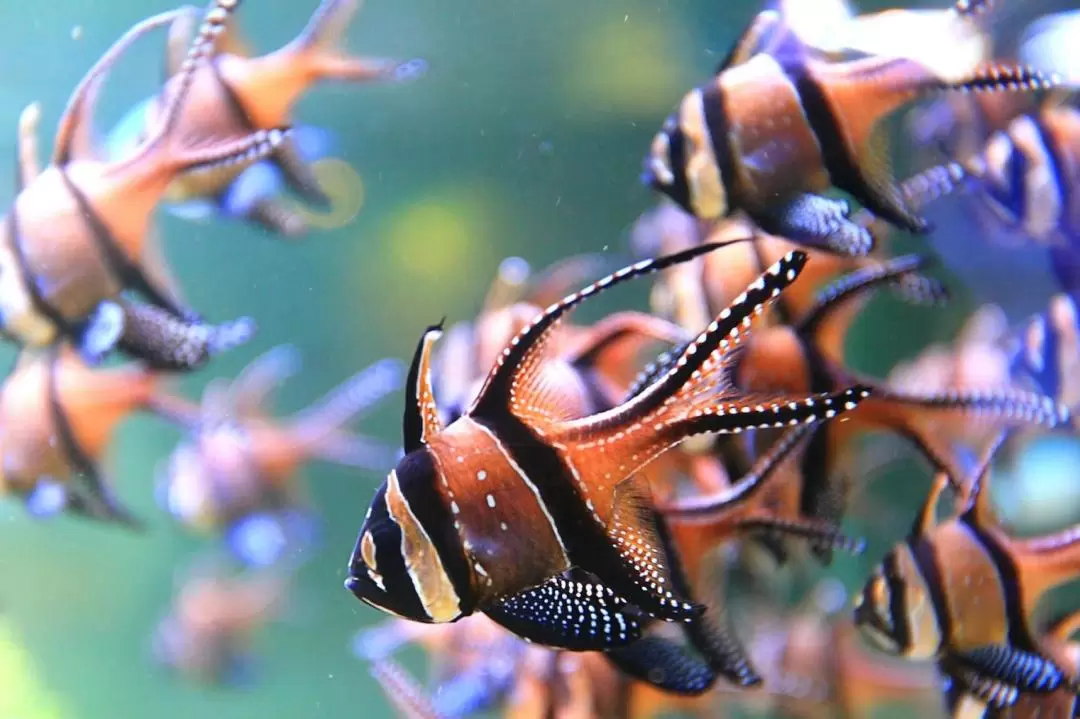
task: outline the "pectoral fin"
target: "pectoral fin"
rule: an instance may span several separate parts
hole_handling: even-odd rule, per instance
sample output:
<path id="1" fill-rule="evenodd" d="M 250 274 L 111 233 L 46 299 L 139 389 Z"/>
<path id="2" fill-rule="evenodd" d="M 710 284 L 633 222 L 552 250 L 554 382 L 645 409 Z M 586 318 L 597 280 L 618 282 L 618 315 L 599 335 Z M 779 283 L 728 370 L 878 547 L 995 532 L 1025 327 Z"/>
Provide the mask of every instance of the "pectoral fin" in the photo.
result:
<path id="1" fill-rule="evenodd" d="M 485 610 L 489 617 L 515 634 L 537 644 L 576 651 L 593 651 L 624 646 L 639 639 L 643 628 L 637 618 L 626 612 L 627 602 L 605 585 L 588 577 L 584 573 L 573 571 L 551 578 L 543 584 L 503 600 L 491 609 Z"/>

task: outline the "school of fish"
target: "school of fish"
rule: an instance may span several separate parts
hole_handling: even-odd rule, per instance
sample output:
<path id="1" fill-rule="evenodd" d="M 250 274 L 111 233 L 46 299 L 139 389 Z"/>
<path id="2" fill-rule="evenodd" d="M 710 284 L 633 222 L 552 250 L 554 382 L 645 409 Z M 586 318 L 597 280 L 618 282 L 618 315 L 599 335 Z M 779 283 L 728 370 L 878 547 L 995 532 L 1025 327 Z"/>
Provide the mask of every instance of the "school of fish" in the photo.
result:
<path id="1" fill-rule="evenodd" d="M 426 74 L 426 61 L 357 56 L 343 48 L 360 0 L 323 0 L 293 41 L 262 56 L 243 38 L 241 0 L 214 0 L 205 8 L 185 6 L 141 20 L 111 46 L 76 86 L 58 123 L 52 157 L 43 164 L 36 145 L 41 108 L 30 103 L 17 120 L 16 195 L 0 229 L 0 335 L 19 351 L 0 388 L 0 488 L 40 521 L 67 515 L 139 531 L 149 520 L 128 510 L 103 459 L 120 422 L 143 411 L 181 430 L 184 439 L 158 465 L 155 495 L 162 512 L 187 531 L 215 540 L 215 559 L 188 573 L 153 638 L 154 659 L 191 680 L 222 684 L 253 683 L 251 638 L 283 612 L 299 566 L 318 543 L 319 514 L 298 476 L 317 459 L 384 477 L 356 526 L 342 594 L 389 618 L 357 633 L 352 646 L 402 718 L 457 719 L 484 712 L 541 719 L 631 719 L 677 712 L 709 718 L 746 710 L 793 717 L 868 717 L 885 705 L 950 717 L 1080 718 L 1080 605 L 1043 600 L 1080 576 L 1080 524 L 1024 533 L 991 498 L 992 481 L 1047 436 L 1078 440 L 1080 398 L 1080 54 L 1078 10 L 1024 17 L 1022 0 L 959 0 L 951 7 L 864 13 L 841 0 L 774 0 L 749 19 L 710 77 L 688 89 L 639 152 L 656 204 L 631 223 L 626 267 L 602 253 L 571 256 L 536 274 L 521 257 L 504 260 L 475 319 L 417 327 L 413 358 L 378 360 L 289 418 L 274 416 L 270 395 L 301 368 L 301 350 L 284 343 L 255 358 L 234 380 L 213 379 L 195 401 L 169 381 L 242 347 L 259 331 L 255 317 L 209 320 L 189 304 L 166 262 L 153 216 L 159 207 L 193 222 L 244 221 L 275 237 L 297 237 L 319 230 L 313 211 L 332 208 L 333 131 L 293 122 L 293 106 L 319 81 L 407 83 Z M 878 289 L 888 289 L 904 322 L 924 322 L 964 291 L 981 303 L 950 341 L 893 361 L 884 380 L 855 367 L 849 335 Z M 100 140 L 92 125 L 103 82 L 136 39 L 165 30 L 161 85 Z M 888 526 L 888 485 L 898 473 L 926 494 L 906 536 L 874 556 L 860 588 L 824 577 L 837 555 L 868 555 L 867 542 L 844 527 Z M 610 289 L 648 276 L 650 311 L 622 310 L 585 325 L 569 321 L 572 310 Z M 1036 312 L 1010 305 L 1025 266 L 1008 283 L 978 269 L 998 250 L 1040 262 Z M 358 434 L 349 425 L 393 394 L 402 409 L 400 446 Z M 394 657 L 407 644 L 427 651 L 430 679 L 416 679 Z M 890 344 L 890 330 L 878 325 L 859 335 Z"/>

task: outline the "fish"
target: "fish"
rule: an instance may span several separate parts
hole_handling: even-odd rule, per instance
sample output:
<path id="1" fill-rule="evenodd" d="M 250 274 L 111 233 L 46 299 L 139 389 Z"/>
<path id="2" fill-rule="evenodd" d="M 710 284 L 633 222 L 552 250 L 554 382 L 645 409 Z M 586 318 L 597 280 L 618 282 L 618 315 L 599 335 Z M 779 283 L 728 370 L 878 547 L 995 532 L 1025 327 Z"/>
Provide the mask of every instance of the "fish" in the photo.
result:
<path id="1" fill-rule="evenodd" d="M 69 345 L 61 344 L 40 351 L 24 350 L 18 355 L 16 366 L 0 388 L 0 467 L 0 493 L 21 499 L 31 517 L 46 518 L 62 513 L 139 530 L 144 525 L 119 500 L 101 463 L 119 424 L 137 412 L 147 411 L 172 424 L 177 420 L 173 409 L 179 401 L 164 388 L 161 375 L 135 362 L 105 369 L 87 366 Z"/>
<path id="2" fill-rule="evenodd" d="M 253 658 L 250 647 L 256 633 L 281 613 L 289 585 L 287 576 L 271 570 L 227 577 L 222 571 L 204 572 L 188 578 L 174 598 L 171 612 L 159 622 L 154 631 L 151 643 L 152 656 L 159 666 L 197 683 L 238 687 L 248 684 L 253 677 Z"/>
<path id="3" fill-rule="evenodd" d="M 157 468 L 156 491 L 159 503 L 182 526 L 197 534 L 223 536 L 232 554 L 247 565 L 268 565 L 277 562 L 291 542 L 310 530 L 304 495 L 297 479 L 302 466 L 315 458 L 361 469 L 382 469 L 394 461 L 398 449 L 344 430 L 343 425 L 368 410 L 403 383 L 405 371 L 398 359 L 380 360 L 351 377 L 314 404 L 289 418 L 275 419 L 267 405 L 271 391 L 300 368 L 299 350 L 290 345 L 281 345 L 258 357 L 231 383 L 215 380 L 206 387 L 200 407 L 173 408 L 189 434 Z"/>
<path id="4" fill-rule="evenodd" d="M 405 61 L 349 55 L 339 48 L 361 0 L 323 0 L 300 35 L 278 50 L 259 56 L 253 55 L 231 16 L 225 19 L 214 51 L 190 78 L 190 100 L 178 123 L 178 131 L 186 137 L 235 137 L 280 126 L 293 126 L 290 116 L 294 106 L 313 85 L 326 81 L 358 83 L 378 81 L 412 81 L 425 74 L 427 62 L 418 58 Z M 265 157 L 248 167 L 221 168 L 209 173 L 199 170 L 179 174 L 170 185 L 165 198 L 179 207 L 180 212 L 190 215 L 213 210 L 215 214 L 239 218 L 289 238 L 306 232 L 307 221 L 279 197 L 283 184 L 307 202 L 325 208 L 332 203 L 311 164 L 329 151 L 330 136 L 320 128 L 297 128 Z M 113 132 L 117 149 L 122 150 L 129 136 L 137 139 L 160 124 L 161 113 L 184 69 L 185 49 L 197 24 L 198 9 L 184 5 L 170 26 L 166 54 L 166 79 L 162 91 L 133 110 L 134 115 Z"/>
<path id="5" fill-rule="evenodd" d="M 960 79 L 943 77 L 913 59 L 875 54 L 840 62 L 823 57 L 801 43 L 776 12 L 769 10 L 757 14 L 709 82 L 689 92 L 653 139 L 642 177 L 644 183 L 701 219 L 714 220 L 742 212 L 763 230 L 811 247 L 849 255 L 864 255 L 874 246 L 871 231 L 851 221 L 849 202 L 821 195 L 833 186 L 850 194 L 869 212 L 894 226 L 916 234 L 927 234 L 932 227 L 898 188 L 882 148 L 881 121 L 919 97 L 942 92 L 1027 92 L 1054 86 L 1056 79 L 1029 68 L 997 62 L 983 63 Z M 968 13 L 966 3 L 955 11 Z"/>
<path id="6" fill-rule="evenodd" d="M 941 428 L 954 424 L 981 428 L 983 439 L 1001 427 L 1031 427 L 1054 428 L 1070 425 L 1071 415 L 1068 408 L 1039 393 L 1009 386 L 980 388 L 969 391 L 902 391 L 849 369 L 844 359 L 848 331 L 875 288 L 895 283 L 908 273 L 916 273 L 925 267 L 925 259 L 909 254 L 845 275 L 819 292 L 816 304 L 789 324 L 774 324 L 759 328 L 745 342 L 732 374 L 737 387 L 746 393 L 788 395 L 829 392 L 853 385 L 872 387 L 870 396 L 840 422 L 813 426 L 790 460 L 779 469 L 788 480 L 770 485 L 763 503 L 783 517 L 839 523 L 846 512 L 854 489 L 851 473 L 864 474 L 858 468 L 847 472 L 848 452 L 859 434 L 882 430 L 909 441 L 934 469 L 943 469 L 963 478 L 967 467 L 965 446 L 957 446 Z M 932 305 L 947 296 L 942 285 L 934 282 L 917 285 L 926 304 Z M 758 539 L 779 561 L 788 559 L 788 542 L 765 536 Z M 761 452 L 774 439 L 754 434 L 755 452 Z M 813 551 L 823 561 L 832 556 L 829 546 L 818 546 Z"/>
<path id="7" fill-rule="evenodd" d="M 807 256 L 796 252 L 775 264 L 688 346 L 674 366 L 631 400 L 603 413 L 567 420 L 557 394 L 546 391 L 545 377 L 559 368 L 543 351 L 551 330 L 570 309 L 606 289 L 720 248 L 705 246 L 628 266 L 551 305 L 509 343 L 491 370 L 480 393 L 459 420 L 442 427 L 430 383 L 430 354 L 442 327 L 431 325 L 419 341 L 410 371 L 403 427 L 405 455 L 372 500 L 350 559 L 346 588 L 364 603 L 391 614 L 426 623 L 450 622 L 479 611 L 533 643 L 578 651 L 603 650 L 625 672 L 680 693 L 702 693 L 716 676 L 687 670 L 687 656 L 657 637 L 641 637 L 642 625 L 628 610 L 631 605 L 649 616 L 669 621 L 692 621 L 703 609 L 672 593 L 644 486 L 630 479 L 651 460 L 691 436 L 705 432 L 740 432 L 755 426 L 780 426 L 831 418 L 855 407 L 865 396 L 861 386 L 828 395 L 790 397 L 791 404 L 734 392 L 727 380 L 728 363 L 753 317 L 799 275 Z"/>
<path id="8" fill-rule="evenodd" d="M 94 139 L 92 120 L 101 83 L 133 42 L 150 31 L 174 21 L 178 11 L 165 12 L 139 22 L 113 44 L 77 85 L 59 122 L 51 163 L 42 169 L 34 133 L 40 112 L 34 104 L 21 114 L 17 161 L 17 194 L 0 230 L 0 326 L 7 337 L 23 347 L 44 347 L 63 337 L 73 340 L 88 362 L 100 362 L 123 333 L 123 312 L 116 309 L 114 300 L 125 290 L 135 291 L 188 324 L 201 324 L 199 316 L 158 281 L 164 274 L 149 265 L 158 254 L 147 246 L 152 213 L 179 172 L 212 173 L 223 167 L 242 169 L 270 154 L 290 133 L 286 126 L 218 138 L 178 133 L 179 121 L 189 108 L 190 88 L 199 68 L 205 66 L 220 37 L 218 29 L 236 6 L 236 0 L 221 0 L 209 6 L 154 130 L 133 150 L 117 160 L 102 159 Z"/>
<path id="9" fill-rule="evenodd" d="M 969 482 L 961 483 L 952 516 L 938 523 L 935 516 L 940 495 L 952 479 L 939 472 L 906 540 L 893 547 L 873 572 L 854 602 L 854 618 L 864 637 L 881 651 L 912 659 L 933 659 L 942 673 L 961 684 L 983 702 L 999 710 L 1014 704 L 1021 693 L 1043 694 L 1065 688 L 1076 694 L 1078 681 L 1041 648 L 1034 610 L 1052 589 L 1073 580 L 1080 569 L 1080 547 L 1075 526 L 1056 533 L 1021 538 L 1008 534 L 999 526 L 988 496 L 989 471 L 993 458 L 1008 436 L 1005 430 L 989 441 Z"/>

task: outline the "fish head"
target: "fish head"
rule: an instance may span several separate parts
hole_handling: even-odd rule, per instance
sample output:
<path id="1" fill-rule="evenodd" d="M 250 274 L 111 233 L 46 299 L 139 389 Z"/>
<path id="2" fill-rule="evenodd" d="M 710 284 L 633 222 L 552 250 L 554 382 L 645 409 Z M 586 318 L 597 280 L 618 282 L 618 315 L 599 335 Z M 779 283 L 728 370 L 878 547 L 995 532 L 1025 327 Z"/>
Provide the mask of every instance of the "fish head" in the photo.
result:
<path id="1" fill-rule="evenodd" d="M 443 562 L 443 552 L 454 551 L 457 534 L 449 511 L 439 510 L 445 505 L 438 489 L 440 485 L 438 468 L 430 451 L 426 445 L 405 455 L 377 492 L 368 510 L 351 557 L 345 586 L 361 601 L 394 616 L 426 623 L 450 622 L 464 614 L 458 591 Z"/>
<path id="2" fill-rule="evenodd" d="M 941 634 L 927 581 L 920 571 L 909 546 L 905 543 L 894 547 L 874 570 L 861 592 L 855 599 L 855 622 L 866 639 L 881 651 L 911 659 L 929 659 L 937 656 L 941 643 Z"/>
<path id="3" fill-rule="evenodd" d="M 642 179 L 644 184 L 666 196 L 687 212 L 694 213 L 689 179 L 685 167 L 686 147 L 687 139 L 679 124 L 679 114 L 675 112 L 669 116 L 653 139 L 648 154 L 645 158 Z"/>

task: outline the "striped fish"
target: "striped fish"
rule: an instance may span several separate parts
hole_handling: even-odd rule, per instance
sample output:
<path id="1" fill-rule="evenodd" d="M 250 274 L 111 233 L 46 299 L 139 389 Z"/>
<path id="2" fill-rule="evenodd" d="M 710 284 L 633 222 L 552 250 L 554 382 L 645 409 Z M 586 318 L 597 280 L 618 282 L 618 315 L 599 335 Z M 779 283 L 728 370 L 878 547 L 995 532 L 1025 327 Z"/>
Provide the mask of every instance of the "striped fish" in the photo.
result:
<path id="1" fill-rule="evenodd" d="M 184 46 L 186 61 L 151 133 L 121 159 L 103 159 L 95 145 L 91 122 L 102 81 L 131 43 L 151 30 L 173 21 L 177 11 L 161 13 L 135 25 L 91 68 L 73 94 L 59 124 L 51 163 L 42 169 L 35 135 L 40 111 L 32 104 L 20 118 L 17 164 L 18 194 L 0 226 L 0 332 L 24 347 L 43 347 L 61 338 L 74 340 L 87 361 L 98 362 L 125 335 L 124 324 L 129 315 L 116 302 L 125 291 L 135 291 L 188 326 L 161 347 L 185 342 L 184 335 L 205 330 L 195 314 L 161 276 L 162 262 L 152 259 L 151 222 L 153 210 L 176 175 L 186 172 L 210 172 L 225 167 L 239 171 L 267 156 L 288 136 L 288 131 L 277 128 L 217 137 L 202 136 L 194 146 L 177 128 L 180 117 L 190 115 L 190 85 L 202 58 L 213 53 L 220 23 L 227 19 L 237 3 L 227 0 L 212 2 L 192 41 Z M 155 355 L 156 345 L 140 346 L 136 343 L 128 350 L 143 350 L 139 358 L 164 365 L 177 357 Z M 164 322 L 157 328 L 164 332 L 178 327 Z"/>
<path id="2" fill-rule="evenodd" d="M 547 379 L 559 367 L 543 350 L 551 329 L 576 305 L 614 285 L 688 261 L 722 245 L 705 246 L 629 266 L 551 305 L 514 338 L 498 358 L 478 396 L 459 420 L 443 427 L 431 390 L 430 355 L 441 328 L 429 328 L 421 339 L 411 368 L 403 426 L 406 455 L 376 494 L 362 526 L 350 562 L 346 587 L 363 602 L 392 614 L 422 622 L 449 622 L 480 611 L 520 636 L 545 645 L 579 651 L 604 649 L 623 671 L 684 693 L 698 693 L 708 688 L 716 676 L 690 671 L 682 649 L 657 637 L 642 637 L 643 623 L 628 607 L 661 620 L 691 622 L 704 610 L 673 591 L 644 486 L 631 478 L 652 460 L 693 435 L 708 432 L 738 433 L 750 428 L 786 426 L 829 419 L 855 407 L 866 395 L 860 386 L 825 395 L 795 395 L 778 402 L 736 391 L 728 380 L 732 351 L 743 342 L 752 320 L 798 276 L 807 256 L 795 251 L 770 268 L 683 351 L 678 361 L 634 398 L 606 412 L 569 420 L 557 394 L 549 393 Z"/>
<path id="3" fill-rule="evenodd" d="M 850 194 L 874 215 L 902 229 L 925 234 L 931 228 L 893 180 L 884 147 L 880 121 L 918 97 L 943 91 L 1022 92 L 1051 85 L 1053 79 L 1026 67 L 986 62 L 960 78 L 945 78 L 911 58 L 871 55 L 847 61 L 830 60 L 800 42 L 775 11 L 760 12 L 710 82 L 688 93 L 654 139 L 645 166 L 644 181 L 701 219 L 718 219 L 743 210 L 765 231 L 804 244 L 844 254 L 864 254 L 874 245 L 870 230 L 851 221 L 848 202 L 821 195 L 833 186 Z M 964 15 L 972 11 L 966 2 L 955 11 Z"/>
<path id="4" fill-rule="evenodd" d="M 1057 534 L 1020 538 L 1005 534 L 994 515 L 987 490 L 989 465 L 1005 437 L 1003 432 L 987 449 L 970 483 L 961 487 L 961 498 L 951 518 L 936 524 L 937 499 L 951 478 L 939 473 L 907 540 L 892 549 L 877 568 L 856 600 L 855 618 L 867 638 L 882 651 L 914 659 L 936 659 L 942 672 L 996 710 L 1014 704 L 1021 693 L 1047 693 L 1064 686 L 1075 692 L 1078 687 L 1067 671 L 1043 651 L 1033 616 L 1037 605 L 1051 590 L 1074 579 L 1080 570 L 1080 532 L 1074 527 Z"/>

